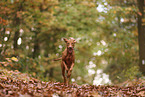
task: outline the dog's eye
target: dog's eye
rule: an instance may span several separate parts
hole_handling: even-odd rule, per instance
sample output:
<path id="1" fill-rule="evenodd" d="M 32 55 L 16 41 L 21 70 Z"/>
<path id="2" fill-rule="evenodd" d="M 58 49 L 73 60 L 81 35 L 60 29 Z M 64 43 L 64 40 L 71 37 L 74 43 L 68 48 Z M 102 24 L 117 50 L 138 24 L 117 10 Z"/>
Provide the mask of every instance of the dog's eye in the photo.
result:
<path id="1" fill-rule="evenodd" d="M 69 45 L 69 43 L 66 44 Z"/>
<path id="2" fill-rule="evenodd" d="M 72 45 L 74 44 L 73 42 Z"/>

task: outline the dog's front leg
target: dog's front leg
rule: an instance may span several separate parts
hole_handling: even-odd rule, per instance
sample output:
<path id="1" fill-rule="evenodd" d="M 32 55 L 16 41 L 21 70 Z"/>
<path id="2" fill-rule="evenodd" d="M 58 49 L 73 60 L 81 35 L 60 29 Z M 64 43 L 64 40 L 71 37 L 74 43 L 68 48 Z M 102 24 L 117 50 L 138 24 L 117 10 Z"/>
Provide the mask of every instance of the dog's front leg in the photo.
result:
<path id="1" fill-rule="evenodd" d="M 74 63 L 72 63 L 70 70 L 71 72 L 74 66 Z"/>
<path id="2" fill-rule="evenodd" d="M 69 71 L 70 74 L 74 66 L 74 64 L 73 62 Z"/>
<path id="3" fill-rule="evenodd" d="M 64 66 L 66 71 L 68 71 L 68 68 L 64 61 L 63 62 Z"/>

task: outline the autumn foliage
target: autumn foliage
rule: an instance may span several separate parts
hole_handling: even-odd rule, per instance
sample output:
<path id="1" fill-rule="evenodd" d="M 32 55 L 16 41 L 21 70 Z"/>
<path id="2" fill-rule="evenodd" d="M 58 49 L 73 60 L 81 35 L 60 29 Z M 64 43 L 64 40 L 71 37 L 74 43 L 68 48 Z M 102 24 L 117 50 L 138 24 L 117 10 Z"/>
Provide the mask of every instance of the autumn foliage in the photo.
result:
<path id="1" fill-rule="evenodd" d="M 52 81 L 47 82 L 41 81 L 32 77 L 29 75 L 25 73 L 21 73 L 18 71 L 17 70 L 13 71 L 9 71 L 5 69 L 0 69 L 0 96 L 20 97 L 24 97 L 22 96 L 29 97 L 69 97 L 101 97 L 103 96 L 107 97 L 108 96 L 115 97 L 120 96 L 118 97 L 126 96 L 124 97 L 135 96 L 145 96 L 145 81 L 141 80 L 136 81 L 132 82 L 128 82 L 128 86 L 127 84 L 124 84 L 124 86 L 118 86 L 114 85 L 112 86 L 106 85 L 106 86 L 101 85 L 97 86 L 93 85 L 78 85 L 75 83 L 70 84 L 69 86 L 65 86 L 63 83 L 57 82 L 50 82 Z"/>

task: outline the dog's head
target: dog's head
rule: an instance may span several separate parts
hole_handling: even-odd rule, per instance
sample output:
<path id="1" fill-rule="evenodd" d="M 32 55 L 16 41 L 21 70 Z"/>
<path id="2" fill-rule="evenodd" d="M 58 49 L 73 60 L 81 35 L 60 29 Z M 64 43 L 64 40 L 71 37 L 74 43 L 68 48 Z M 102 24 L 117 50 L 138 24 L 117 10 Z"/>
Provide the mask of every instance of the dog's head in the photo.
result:
<path id="1" fill-rule="evenodd" d="M 63 38 L 66 44 L 68 52 L 71 53 L 72 53 L 73 50 L 75 45 L 76 41 L 74 38 L 70 37 L 70 39 L 64 38 Z"/>

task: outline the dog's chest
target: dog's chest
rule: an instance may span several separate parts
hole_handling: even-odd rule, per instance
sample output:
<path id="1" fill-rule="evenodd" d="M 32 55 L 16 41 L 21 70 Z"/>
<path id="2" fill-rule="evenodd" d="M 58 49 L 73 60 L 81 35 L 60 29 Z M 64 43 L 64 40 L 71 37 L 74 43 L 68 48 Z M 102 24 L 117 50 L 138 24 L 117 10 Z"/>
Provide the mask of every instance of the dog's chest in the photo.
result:
<path id="1" fill-rule="evenodd" d="M 72 61 L 73 56 L 68 56 L 70 55 L 66 56 L 66 61 Z"/>
<path id="2" fill-rule="evenodd" d="M 68 55 L 68 57 L 67 55 L 65 61 L 67 65 L 71 65 L 73 61 L 73 56 L 72 55 Z"/>

